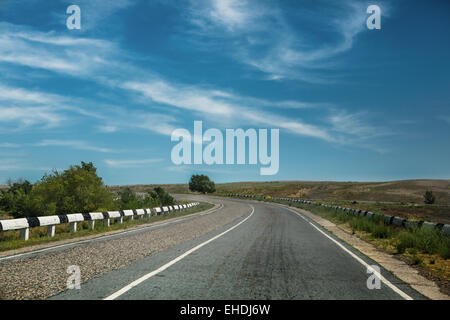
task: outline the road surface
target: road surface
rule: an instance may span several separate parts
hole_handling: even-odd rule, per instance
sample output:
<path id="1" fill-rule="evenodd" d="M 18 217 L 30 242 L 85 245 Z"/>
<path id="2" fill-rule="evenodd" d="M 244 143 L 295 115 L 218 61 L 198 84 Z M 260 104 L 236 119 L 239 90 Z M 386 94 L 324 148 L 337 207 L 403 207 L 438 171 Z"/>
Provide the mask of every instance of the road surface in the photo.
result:
<path id="1" fill-rule="evenodd" d="M 226 299 L 398 299 L 424 299 L 424 297 L 381 267 L 381 273 L 385 280 L 379 289 L 368 289 L 367 284 L 368 277 L 367 265 L 376 265 L 373 261 L 335 238 L 300 214 L 282 206 L 262 202 L 198 196 L 189 196 L 191 200 L 215 202 L 221 206 L 208 215 L 228 223 L 202 234 L 197 231 L 196 236 L 154 253 L 142 257 L 117 269 L 102 273 L 82 283 L 80 289 L 67 290 L 51 297 L 51 299 Z M 133 237 L 134 241 L 148 241 L 145 234 L 158 231 L 153 227 L 134 233 L 123 233 L 115 241 L 126 241 L 127 237 Z M 60 254 L 66 250 L 75 250 L 77 243 L 70 246 L 33 254 L 29 257 L 18 256 L 17 260 L 44 258 L 39 256 Z M 178 228 L 189 228 L 189 222 L 178 222 Z M 241 212 L 229 222 L 225 218 L 235 212 Z M 169 224 L 156 227 L 161 231 L 170 228 Z M 195 216 L 188 219 L 191 223 L 203 218 Z M 81 250 L 90 244 L 83 243 Z M 15 257 L 7 261 L 13 264 Z"/>
<path id="2" fill-rule="evenodd" d="M 315 228 L 306 220 L 286 208 L 271 204 L 237 200 L 228 200 L 215 198 L 214 201 L 222 203 L 225 208 L 213 214 L 226 214 L 226 208 L 232 204 L 247 208 L 247 214 L 220 229 L 141 260 L 83 284 L 80 290 L 70 290 L 54 297 L 56 299 L 228 299 L 405 299 L 402 295 L 382 283 L 380 289 L 367 289 L 368 269 L 348 253 Z M 397 290 L 414 299 L 424 298 L 401 281 L 395 278 L 383 269 L 382 274 Z M 349 249 L 369 264 L 375 264 L 349 247 Z M 197 247 L 201 247 L 185 256 L 181 255 Z"/>

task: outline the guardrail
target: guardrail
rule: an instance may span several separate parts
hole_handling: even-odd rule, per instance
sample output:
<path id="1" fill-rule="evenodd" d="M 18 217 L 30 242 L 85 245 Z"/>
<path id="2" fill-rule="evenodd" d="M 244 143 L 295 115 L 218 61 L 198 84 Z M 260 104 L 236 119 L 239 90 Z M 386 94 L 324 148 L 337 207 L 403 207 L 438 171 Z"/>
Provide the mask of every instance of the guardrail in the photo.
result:
<path id="1" fill-rule="evenodd" d="M 406 219 L 399 217 L 384 215 L 379 213 L 375 213 L 362 210 L 355 209 L 338 206 L 333 206 L 308 200 L 288 198 L 284 198 L 270 197 L 271 200 L 278 200 L 292 202 L 296 202 L 310 205 L 321 206 L 334 209 L 343 211 L 349 214 L 372 217 L 375 216 L 383 216 L 385 224 L 408 228 L 411 229 L 421 227 L 436 229 L 441 230 L 444 235 L 450 236 L 450 225 L 448 224 L 435 223 L 426 221 L 412 220 Z M 262 198 L 266 200 L 270 199 L 265 196 L 246 195 L 232 194 L 228 194 L 225 196 L 234 197 L 246 198 L 255 199 Z"/>
<path id="2" fill-rule="evenodd" d="M 52 237 L 55 235 L 56 225 L 69 223 L 71 232 L 77 232 L 77 222 L 88 221 L 90 229 L 94 229 L 96 220 L 103 220 L 106 226 L 110 226 L 111 219 L 115 219 L 119 223 L 123 223 L 123 218 L 128 217 L 131 221 L 135 217 L 149 217 L 168 213 L 172 211 L 177 211 L 182 210 L 199 205 L 198 201 L 192 203 L 170 206 L 142 209 L 113 211 L 86 213 L 77 213 L 65 215 L 59 215 L 36 217 L 29 217 L 16 219 L 0 220 L 0 231 L 20 230 L 20 238 L 27 241 L 29 237 L 30 228 L 37 227 L 47 226 L 47 232 L 48 236 Z"/>

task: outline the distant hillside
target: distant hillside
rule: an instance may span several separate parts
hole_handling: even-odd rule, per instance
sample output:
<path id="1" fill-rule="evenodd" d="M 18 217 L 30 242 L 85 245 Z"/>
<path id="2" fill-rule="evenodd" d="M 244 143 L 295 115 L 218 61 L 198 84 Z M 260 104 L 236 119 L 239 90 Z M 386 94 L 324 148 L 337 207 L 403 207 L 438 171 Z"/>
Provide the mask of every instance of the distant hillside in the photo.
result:
<path id="1" fill-rule="evenodd" d="M 314 200 L 319 200 L 334 204 L 344 205 L 355 208 L 408 218 L 446 223 L 450 223 L 450 180 L 405 180 L 401 181 L 379 182 L 319 182 L 297 181 L 257 182 L 228 183 L 217 185 L 218 194 L 236 193 L 241 194 L 266 195 L 282 197 L 297 197 Z M 423 196 L 426 190 L 432 190 L 436 197 L 436 203 L 432 205 L 425 205 Z"/>
<path id="2" fill-rule="evenodd" d="M 379 182 L 341 182 L 323 181 L 319 182 L 309 181 L 285 181 L 263 182 L 241 182 L 216 184 L 217 194 L 221 195 L 229 193 L 235 193 L 292 197 L 301 197 L 307 199 L 332 200 L 342 200 L 380 202 L 386 202 L 423 203 L 423 195 L 425 191 L 430 190 L 436 195 L 437 203 L 442 204 L 450 205 L 450 180 L 400 180 L 402 181 Z M 110 186 L 110 189 L 115 192 L 128 187 L 132 188 L 135 192 L 147 192 L 159 185 L 171 193 L 189 193 L 188 184 L 164 184 L 162 185 L 150 184 L 148 185 Z"/>
<path id="3" fill-rule="evenodd" d="M 400 180 L 402 181 L 380 182 L 331 182 L 287 181 L 265 182 L 246 182 L 219 184 L 217 188 L 219 194 L 234 193 L 245 193 L 259 195 L 266 195 L 292 197 L 300 197 L 308 199 L 333 200 L 345 200 L 368 201 L 417 203 L 423 203 L 423 195 L 425 191 L 430 190 L 436 195 L 437 203 L 444 204 L 450 204 L 450 180 Z"/>
<path id="4" fill-rule="evenodd" d="M 216 184 L 217 195 L 222 195 L 230 193 L 242 194 L 265 195 L 284 197 L 297 197 L 307 199 L 325 201 L 329 203 L 340 204 L 356 208 L 409 218 L 446 223 L 450 223 L 450 180 L 404 180 L 400 181 L 378 182 L 340 182 L 324 181 L 320 182 L 308 181 L 285 181 L 263 182 L 243 182 Z M 157 186 L 161 186 L 171 194 L 184 194 L 189 193 L 188 184 L 148 184 L 146 185 L 135 185 L 109 186 L 110 190 L 116 193 L 127 187 L 142 195 Z M 436 197 L 436 203 L 432 205 L 424 205 L 423 196 L 426 190 L 432 190 Z M 1 189 L 8 186 L 0 186 Z"/>
<path id="5" fill-rule="evenodd" d="M 170 193 L 176 193 L 180 194 L 190 193 L 189 191 L 188 184 L 149 184 L 147 185 L 127 185 L 113 186 L 109 186 L 110 190 L 113 192 L 119 192 L 124 189 L 128 187 L 134 191 L 138 193 L 146 193 L 153 190 L 156 187 L 161 187 Z"/>
<path id="6" fill-rule="evenodd" d="M 436 203 L 442 205 L 450 205 L 450 180 L 399 180 L 401 181 L 379 182 L 344 182 L 322 181 L 318 182 L 314 181 L 284 181 L 262 182 L 240 182 L 216 184 L 217 194 L 221 195 L 229 193 L 235 193 L 289 197 L 299 197 L 307 199 L 328 200 L 344 200 L 364 202 L 398 202 L 422 204 L 424 191 L 431 190 L 436 196 Z M 145 193 L 152 190 L 155 186 L 160 186 L 171 193 L 189 193 L 188 184 L 148 184 L 144 185 L 132 185 L 108 186 L 114 193 L 129 187 L 139 193 Z M 0 190 L 8 188 L 6 185 L 0 185 Z"/>

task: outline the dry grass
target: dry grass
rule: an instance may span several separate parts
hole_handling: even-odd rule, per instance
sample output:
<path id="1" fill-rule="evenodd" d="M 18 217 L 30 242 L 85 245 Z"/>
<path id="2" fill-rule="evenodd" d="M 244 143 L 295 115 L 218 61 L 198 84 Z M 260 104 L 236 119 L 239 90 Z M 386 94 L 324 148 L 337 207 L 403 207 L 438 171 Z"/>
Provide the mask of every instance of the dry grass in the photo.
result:
<path id="1" fill-rule="evenodd" d="M 109 186 L 109 188 L 112 192 L 117 193 L 128 187 L 137 193 L 146 193 L 153 190 L 156 187 L 161 187 L 168 192 L 172 194 L 186 194 L 190 193 L 189 191 L 188 184 L 148 184 L 146 185 L 127 185 L 113 186 Z"/>
<path id="2" fill-rule="evenodd" d="M 404 181 L 380 182 L 319 182 L 297 181 L 255 182 L 247 182 L 220 184 L 216 186 L 218 194 L 222 195 L 230 193 L 278 197 L 293 197 L 314 200 L 319 200 L 331 204 L 339 205 L 372 211 L 401 217 L 450 224 L 450 180 L 402 180 Z M 423 196 L 426 190 L 431 190 L 436 196 L 436 205 L 424 205 Z"/>
<path id="3" fill-rule="evenodd" d="M 228 193 L 234 193 L 277 196 L 282 197 L 289 197 L 300 196 L 309 199 L 336 200 L 351 200 L 375 202 L 377 201 L 390 202 L 419 203 L 423 203 L 423 195 L 426 190 L 432 190 L 437 199 L 437 203 L 442 204 L 450 205 L 450 180 L 401 180 L 403 181 L 381 182 L 330 182 L 326 181 L 322 182 L 294 181 L 258 182 L 245 182 L 221 184 L 217 184 L 217 193 L 223 194 Z"/>

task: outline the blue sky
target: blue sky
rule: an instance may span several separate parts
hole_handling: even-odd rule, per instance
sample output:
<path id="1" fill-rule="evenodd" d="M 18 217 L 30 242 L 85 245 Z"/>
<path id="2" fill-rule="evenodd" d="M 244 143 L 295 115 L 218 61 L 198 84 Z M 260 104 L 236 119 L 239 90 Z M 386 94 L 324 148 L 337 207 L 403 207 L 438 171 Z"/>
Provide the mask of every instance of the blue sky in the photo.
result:
<path id="1" fill-rule="evenodd" d="M 2 0 L 0 6 L 0 184 L 8 178 L 23 178 L 35 181 L 51 169 L 63 169 L 83 161 L 93 161 L 106 184 L 183 183 L 194 173 L 207 173 L 215 181 L 310 180 L 371 181 L 424 178 L 450 179 L 450 42 L 448 37 L 450 26 L 448 1 L 249 1 L 77 0 L 70 1 Z M 277 175 L 259 176 L 259 165 L 174 165 L 171 161 L 171 132 L 178 127 L 193 132 L 193 120 L 203 120 L 203 128 L 280 128 L 280 167 Z M 71 3 L 81 7 L 81 30 L 68 30 L 66 9 Z M 376 3 L 381 9 L 381 30 L 368 30 L 366 7 Z"/>

